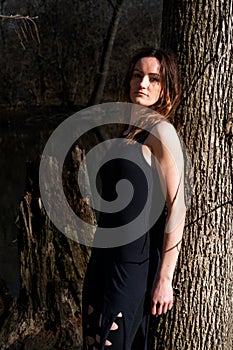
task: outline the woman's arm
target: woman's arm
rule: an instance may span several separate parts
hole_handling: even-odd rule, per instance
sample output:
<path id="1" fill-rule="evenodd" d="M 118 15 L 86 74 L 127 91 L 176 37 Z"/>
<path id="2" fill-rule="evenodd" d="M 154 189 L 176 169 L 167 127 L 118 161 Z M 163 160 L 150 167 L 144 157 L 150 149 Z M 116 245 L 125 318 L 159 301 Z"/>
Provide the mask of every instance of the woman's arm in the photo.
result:
<path id="1" fill-rule="evenodd" d="M 175 268 L 179 253 L 181 243 L 183 227 L 183 221 L 174 233 L 164 233 L 164 242 L 163 249 L 160 266 L 155 283 L 151 291 L 152 305 L 151 313 L 154 315 L 158 315 L 164 313 L 172 308 L 173 300 L 173 291 L 172 284 L 173 276 Z"/>
<path id="2" fill-rule="evenodd" d="M 184 188 L 183 181 L 183 155 L 179 139 L 174 128 L 168 122 L 162 121 L 153 129 L 151 134 L 146 141 L 146 145 L 150 147 L 155 158 L 155 162 L 160 175 L 161 181 L 163 182 L 162 186 L 166 192 L 166 201 L 168 212 L 165 229 L 163 248 L 160 265 L 156 280 L 151 292 L 152 302 L 152 307 L 151 311 L 153 315 L 158 315 L 171 309 L 173 301 L 173 294 L 172 283 L 174 272 L 180 249 L 182 237 L 185 218 Z"/>

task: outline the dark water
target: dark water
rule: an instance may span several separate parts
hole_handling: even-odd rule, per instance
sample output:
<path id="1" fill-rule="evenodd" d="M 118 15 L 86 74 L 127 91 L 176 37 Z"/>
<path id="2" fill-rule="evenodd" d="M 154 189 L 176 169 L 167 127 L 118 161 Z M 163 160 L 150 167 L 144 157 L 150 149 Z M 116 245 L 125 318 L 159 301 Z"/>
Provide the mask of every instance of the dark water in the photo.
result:
<path id="1" fill-rule="evenodd" d="M 20 200 L 24 193 L 25 176 L 26 162 L 34 159 L 42 152 L 47 140 L 54 129 L 67 117 L 73 113 L 71 112 L 54 113 L 48 112 L 48 113 L 28 115 L 20 114 L 0 114 L 0 194 L 0 265 L 0 278 L 4 279 L 13 296 L 17 296 L 19 288 L 19 260 L 17 244 L 17 239 L 18 231 L 15 223 L 18 213 Z"/>

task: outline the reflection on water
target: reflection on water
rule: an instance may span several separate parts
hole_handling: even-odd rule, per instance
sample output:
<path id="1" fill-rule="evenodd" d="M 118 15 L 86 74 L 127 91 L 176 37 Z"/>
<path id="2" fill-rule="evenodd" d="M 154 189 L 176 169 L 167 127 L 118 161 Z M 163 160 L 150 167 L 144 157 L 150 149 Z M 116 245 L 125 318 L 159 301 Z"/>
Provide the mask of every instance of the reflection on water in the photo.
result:
<path id="1" fill-rule="evenodd" d="M 19 203 L 24 191 L 26 161 L 34 160 L 42 151 L 50 134 L 56 126 L 72 113 L 62 113 L 54 115 L 51 112 L 46 114 L 29 116 L 17 114 L 0 115 L 0 148 L 1 152 L 0 163 L 0 194 L 1 192 L 0 202 L 0 277 L 6 281 L 12 295 L 17 295 L 19 287 L 19 262 L 17 244 L 17 228 L 15 224 L 19 207 Z"/>

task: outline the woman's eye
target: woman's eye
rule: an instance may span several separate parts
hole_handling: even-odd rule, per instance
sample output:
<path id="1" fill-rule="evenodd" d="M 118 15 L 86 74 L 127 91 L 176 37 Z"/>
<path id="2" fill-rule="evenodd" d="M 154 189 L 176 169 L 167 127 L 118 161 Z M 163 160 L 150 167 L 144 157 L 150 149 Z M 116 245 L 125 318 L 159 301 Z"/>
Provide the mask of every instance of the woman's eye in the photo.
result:
<path id="1" fill-rule="evenodd" d="M 133 77 L 137 78 L 141 78 L 141 75 L 139 73 L 135 73 L 134 72 Z"/>
<path id="2" fill-rule="evenodd" d="M 150 80 L 150 82 L 159 82 L 159 80 L 160 82 L 159 77 L 151 77 Z"/>

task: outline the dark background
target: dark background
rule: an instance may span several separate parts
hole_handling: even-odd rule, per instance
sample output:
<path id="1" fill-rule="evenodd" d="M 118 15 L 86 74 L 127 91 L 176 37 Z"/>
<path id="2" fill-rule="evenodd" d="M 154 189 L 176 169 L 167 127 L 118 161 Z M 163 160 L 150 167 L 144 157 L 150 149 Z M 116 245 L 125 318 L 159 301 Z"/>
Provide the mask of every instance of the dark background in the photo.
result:
<path id="1" fill-rule="evenodd" d="M 1 0 L 0 5 L 0 15 L 18 15 L 36 17 L 34 21 L 11 18 L 0 18 L 0 142 L 1 152 L 0 163 L 1 167 L 0 178 L 0 277 L 6 281 L 11 293 L 17 296 L 19 284 L 19 269 L 17 247 L 17 228 L 16 223 L 19 204 L 24 191 L 25 173 L 25 162 L 35 159 L 41 152 L 50 134 L 63 119 L 80 109 L 86 106 L 93 90 L 106 38 L 107 31 L 112 17 L 114 1 L 102 1 L 88 0 L 84 1 L 60 0 L 53 0 L 7 1 Z M 113 48 L 108 75 L 103 95 L 102 102 L 119 100 L 121 87 L 128 61 L 133 51 L 141 46 L 150 45 L 158 47 L 160 43 L 162 0 L 125 1 Z"/>

